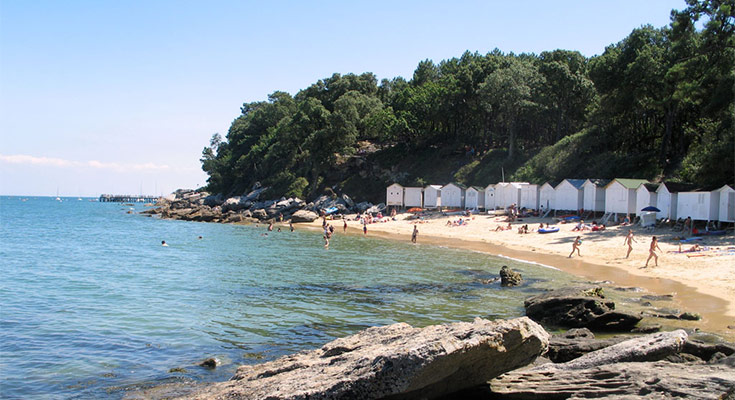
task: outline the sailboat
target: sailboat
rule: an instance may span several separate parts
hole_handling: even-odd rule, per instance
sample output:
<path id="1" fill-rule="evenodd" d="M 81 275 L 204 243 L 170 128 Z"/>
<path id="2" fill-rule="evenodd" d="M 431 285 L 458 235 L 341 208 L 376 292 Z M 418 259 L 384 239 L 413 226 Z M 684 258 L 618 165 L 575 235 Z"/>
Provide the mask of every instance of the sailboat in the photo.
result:
<path id="1" fill-rule="evenodd" d="M 57 194 L 55 200 L 60 202 L 62 201 L 60 197 L 59 196 L 59 190 L 57 186 Z"/>

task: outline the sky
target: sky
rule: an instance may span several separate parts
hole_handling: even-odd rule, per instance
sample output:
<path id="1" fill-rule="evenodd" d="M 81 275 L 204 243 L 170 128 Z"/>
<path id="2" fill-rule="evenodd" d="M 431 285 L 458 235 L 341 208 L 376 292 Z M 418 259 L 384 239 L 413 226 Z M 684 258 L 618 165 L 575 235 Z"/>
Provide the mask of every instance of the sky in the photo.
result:
<path id="1" fill-rule="evenodd" d="M 199 160 L 213 133 L 225 134 L 244 102 L 263 101 L 277 89 L 293 94 L 334 73 L 373 73 L 380 79 L 401 76 L 409 80 L 421 59 L 437 62 L 459 56 L 467 50 L 484 54 L 497 48 L 506 53 L 537 53 L 557 49 L 577 50 L 587 57 L 603 54 L 605 47 L 623 39 L 634 29 L 647 24 L 657 27 L 668 25 L 671 10 L 686 8 L 685 0 L 552 1 L 318 1 L 110 1 L 0 0 L 0 195 L 95 196 L 102 194 L 167 194 L 179 188 L 197 188 L 207 182 Z"/>

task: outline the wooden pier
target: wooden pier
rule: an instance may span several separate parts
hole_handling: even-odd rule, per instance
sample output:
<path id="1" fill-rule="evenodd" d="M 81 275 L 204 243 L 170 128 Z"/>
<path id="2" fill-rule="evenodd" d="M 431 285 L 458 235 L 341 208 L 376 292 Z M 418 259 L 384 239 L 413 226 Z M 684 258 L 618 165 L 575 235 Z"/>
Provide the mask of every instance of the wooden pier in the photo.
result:
<path id="1" fill-rule="evenodd" d="M 99 198 L 99 202 L 109 202 L 132 203 L 136 202 L 149 203 L 154 203 L 158 201 L 161 197 L 160 196 L 144 195 L 124 195 L 102 194 Z"/>

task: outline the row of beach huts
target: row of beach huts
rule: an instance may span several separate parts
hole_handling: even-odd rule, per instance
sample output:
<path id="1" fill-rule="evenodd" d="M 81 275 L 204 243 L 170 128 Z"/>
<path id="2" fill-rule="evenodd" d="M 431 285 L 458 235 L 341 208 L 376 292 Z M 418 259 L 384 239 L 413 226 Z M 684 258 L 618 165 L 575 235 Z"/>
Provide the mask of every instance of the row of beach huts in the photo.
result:
<path id="1" fill-rule="evenodd" d="M 422 187 L 405 187 L 397 183 L 387 186 L 386 205 L 407 208 L 446 208 L 480 210 L 506 209 L 512 205 L 522 208 L 539 210 L 542 215 L 554 211 L 582 211 L 604 213 L 604 220 L 621 214 L 640 216 L 643 208 L 654 207 L 659 210 L 656 214 L 657 219 L 665 218 L 673 220 L 690 217 L 694 220 L 707 221 L 735 222 L 735 189 L 728 185 L 717 188 L 698 188 L 693 185 L 669 182 L 653 183 L 643 179 L 616 178 L 612 179 L 565 179 L 560 182 L 546 182 L 542 186 L 525 182 L 514 182 L 491 184 L 486 187 L 466 186 L 455 183 Z"/>

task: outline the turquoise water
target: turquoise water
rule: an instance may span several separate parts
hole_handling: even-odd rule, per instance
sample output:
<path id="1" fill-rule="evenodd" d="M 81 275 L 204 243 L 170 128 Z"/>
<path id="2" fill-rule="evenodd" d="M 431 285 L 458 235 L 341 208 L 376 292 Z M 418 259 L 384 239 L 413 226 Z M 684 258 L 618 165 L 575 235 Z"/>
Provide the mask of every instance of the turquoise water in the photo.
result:
<path id="1" fill-rule="evenodd" d="M 0 395 L 5 398 L 120 398 L 130 391 L 170 382 L 227 380 L 239 364 L 263 362 L 291 352 L 314 347 L 369 326 L 403 322 L 417 326 L 456 321 L 468 321 L 475 317 L 500 318 L 523 316 L 523 299 L 545 288 L 561 286 L 572 278 L 556 270 L 477 253 L 337 234 L 326 251 L 320 233 L 301 230 L 265 233 L 264 227 L 169 221 L 126 213 L 132 207 L 77 199 L 2 197 L 0 201 L 0 266 Z M 496 277 L 502 264 L 521 271 L 528 284 L 510 290 L 481 281 Z M 223 365 L 213 370 L 197 366 L 198 361 L 216 356 Z M 166 240 L 170 247 L 161 247 L 161 240 Z"/>

